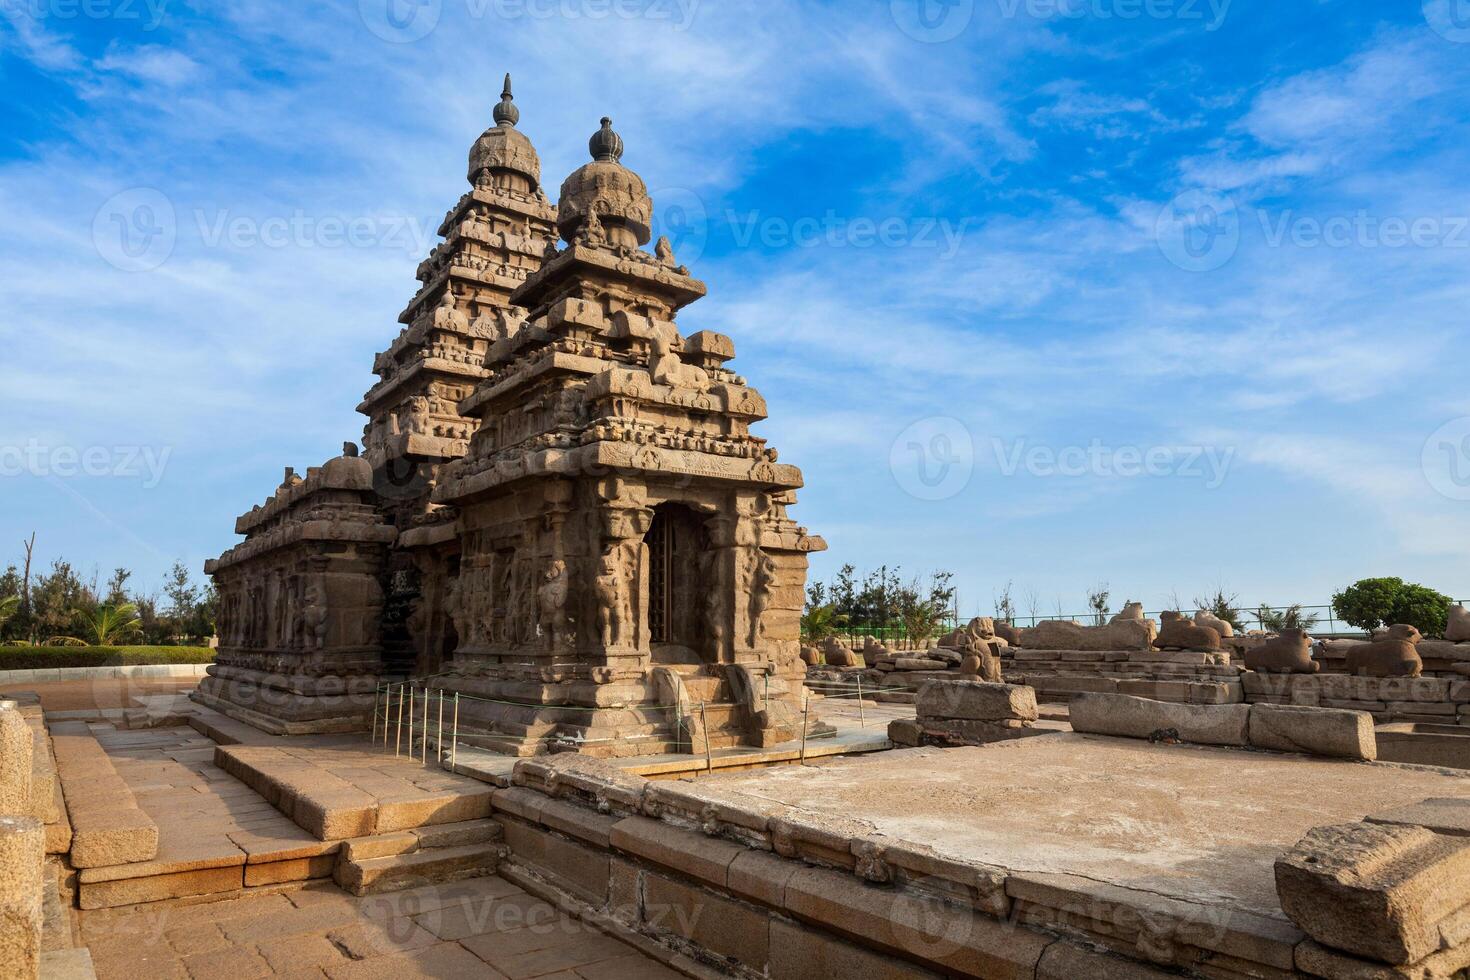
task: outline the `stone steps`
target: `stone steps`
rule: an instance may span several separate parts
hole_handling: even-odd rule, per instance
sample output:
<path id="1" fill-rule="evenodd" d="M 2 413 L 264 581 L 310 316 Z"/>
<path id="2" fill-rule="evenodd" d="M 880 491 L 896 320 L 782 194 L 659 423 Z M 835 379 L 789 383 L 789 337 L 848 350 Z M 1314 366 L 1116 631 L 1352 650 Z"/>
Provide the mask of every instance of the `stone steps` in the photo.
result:
<path id="1" fill-rule="evenodd" d="M 349 858 L 345 849 L 339 855 L 334 877 L 337 884 L 351 894 L 359 896 L 486 876 L 494 874 L 504 853 L 504 847 L 498 842 L 499 828 L 496 824 L 497 839 L 455 846 L 426 848 L 382 856 Z"/>

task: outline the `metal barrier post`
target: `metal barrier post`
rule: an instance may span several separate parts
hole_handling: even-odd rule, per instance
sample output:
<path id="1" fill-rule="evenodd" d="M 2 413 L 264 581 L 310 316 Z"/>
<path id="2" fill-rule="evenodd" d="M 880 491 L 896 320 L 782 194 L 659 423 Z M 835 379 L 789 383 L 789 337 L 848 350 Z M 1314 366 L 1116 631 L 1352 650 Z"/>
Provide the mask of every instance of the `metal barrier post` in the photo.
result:
<path id="1" fill-rule="evenodd" d="M 424 700 L 422 716 L 422 724 L 423 734 L 422 739 L 421 764 L 427 766 L 427 758 L 429 723 L 429 704 L 430 692 L 426 681 L 424 689 Z"/>
<path id="2" fill-rule="evenodd" d="M 443 758 L 442 745 L 442 739 L 444 723 L 444 691 L 440 688 L 438 702 L 438 718 L 436 738 L 436 759 L 441 769 L 442 767 Z"/>
<path id="3" fill-rule="evenodd" d="M 375 685 L 375 696 L 370 741 L 371 745 L 376 743 L 378 718 L 382 691 L 382 684 Z"/>
<path id="4" fill-rule="evenodd" d="M 860 727 L 865 727 L 865 717 L 862 686 L 862 675 L 860 672 L 857 676 L 857 692 L 860 721 Z"/>
<path id="5" fill-rule="evenodd" d="M 403 723 L 403 704 L 404 684 L 400 684 L 398 704 L 397 722 L 394 745 L 395 745 L 395 757 L 401 756 L 402 725 Z"/>
<path id="6" fill-rule="evenodd" d="M 408 686 L 408 743 L 409 757 L 412 758 L 412 741 L 414 730 L 414 715 L 416 692 L 411 683 Z"/>
<path id="7" fill-rule="evenodd" d="M 809 696 L 804 694 L 803 701 L 803 716 L 800 752 L 800 763 L 805 766 L 807 736 L 809 709 Z"/>
<path id="8" fill-rule="evenodd" d="M 710 734 L 707 720 L 706 703 L 702 700 L 700 706 L 702 727 L 704 731 L 706 763 L 706 769 L 707 773 L 712 772 L 712 756 L 710 744 Z"/>
<path id="9" fill-rule="evenodd" d="M 459 705 L 460 695 L 457 691 L 454 699 L 453 720 L 453 728 L 451 748 L 451 772 L 455 772 L 457 761 L 457 744 Z"/>

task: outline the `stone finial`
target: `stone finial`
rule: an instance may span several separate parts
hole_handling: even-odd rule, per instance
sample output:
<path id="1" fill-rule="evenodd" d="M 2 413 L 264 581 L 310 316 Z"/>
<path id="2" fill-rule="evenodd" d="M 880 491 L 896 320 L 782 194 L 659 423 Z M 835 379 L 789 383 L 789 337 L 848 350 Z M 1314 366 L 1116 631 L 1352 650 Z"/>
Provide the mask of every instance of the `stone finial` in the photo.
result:
<path id="1" fill-rule="evenodd" d="M 619 163 L 624 151 L 624 144 L 622 139 L 612 128 L 612 121 L 610 117 L 602 117 L 601 122 L 601 129 L 589 140 L 589 149 L 592 157 L 595 161 Z"/>
<path id="2" fill-rule="evenodd" d="M 511 76 L 508 72 L 505 77 L 501 100 L 494 110 L 493 115 L 494 120 L 498 126 L 512 128 L 518 123 L 520 116 L 519 109 L 513 104 L 512 81 Z"/>
<path id="3" fill-rule="evenodd" d="M 357 458 L 359 455 L 359 448 L 357 442 L 344 442 L 342 456 L 349 458 Z"/>

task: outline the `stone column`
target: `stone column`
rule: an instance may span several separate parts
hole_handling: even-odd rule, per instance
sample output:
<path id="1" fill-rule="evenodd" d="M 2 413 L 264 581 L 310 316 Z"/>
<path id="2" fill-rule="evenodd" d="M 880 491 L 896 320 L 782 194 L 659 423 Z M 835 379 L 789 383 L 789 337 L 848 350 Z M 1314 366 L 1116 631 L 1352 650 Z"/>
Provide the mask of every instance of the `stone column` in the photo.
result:
<path id="1" fill-rule="evenodd" d="M 18 709 L 16 701 L 0 701 L 0 815 L 30 813 L 31 786 L 34 744 L 32 732 Z"/>
<path id="2" fill-rule="evenodd" d="M 17 980 L 38 980 L 43 921 L 44 855 L 44 829 L 34 817 L 0 816 L 0 976 Z"/>

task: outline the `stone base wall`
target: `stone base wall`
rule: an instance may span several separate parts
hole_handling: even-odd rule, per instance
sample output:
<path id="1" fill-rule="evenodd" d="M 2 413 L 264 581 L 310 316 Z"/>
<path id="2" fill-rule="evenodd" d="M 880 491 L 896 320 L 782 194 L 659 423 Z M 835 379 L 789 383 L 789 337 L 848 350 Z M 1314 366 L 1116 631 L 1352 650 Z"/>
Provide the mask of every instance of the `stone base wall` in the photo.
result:
<path id="1" fill-rule="evenodd" d="M 270 733 L 286 735 L 367 731 L 371 728 L 378 679 L 375 675 L 314 677 L 303 675 L 281 674 L 219 664 L 209 665 L 207 675 L 191 695 L 192 700 Z"/>
<path id="2" fill-rule="evenodd" d="M 960 976 L 1065 980 L 1086 977 L 1156 980 L 1183 975 L 1228 980 L 1235 978 L 1449 976 L 1470 962 L 1470 944 L 1460 942 L 1403 968 L 1330 946 L 1335 937 L 1314 932 L 1315 916 L 1341 914 L 1304 884 L 1292 897 L 1292 919 L 1184 901 L 1066 874 L 1014 871 L 940 855 L 931 849 L 875 833 L 870 826 L 723 789 L 717 781 L 649 782 L 583 756 L 519 762 L 509 786 L 490 799 L 510 853 L 498 873 L 692 974 L 799 980 L 838 976 L 901 978 Z M 1365 935 L 1403 931 L 1393 912 L 1383 917 L 1365 902 L 1354 930 Z M 1424 816 L 1408 813 L 1371 818 L 1411 824 L 1418 838 L 1439 827 Z M 1453 880 L 1441 874 L 1448 887 L 1460 888 L 1463 864 L 1455 864 Z M 1460 825 L 1463 808 L 1435 819 Z M 1252 713 L 1256 709 L 1236 704 L 1211 710 Z M 1447 854 L 1466 844 L 1431 841 Z M 915 756 L 965 750 L 915 749 Z M 1366 891 L 1391 886 L 1372 879 Z"/>
<path id="3" fill-rule="evenodd" d="M 1466 726 L 1470 733 L 1470 680 L 1429 677 L 1409 678 L 1379 678 L 1326 673 L 1316 674 L 1275 674 L 1246 671 L 1240 675 L 1246 701 L 1253 703 L 1286 704 L 1349 709 L 1368 712 L 1378 724 L 1406 722 Z"/>
<path id="4" fill-rule="evenodd" d="M 1041 701 L 1065 701 L 1080 693 L 1116 693 L 1180 703 L 1213 704 L 1241 702 L 1245 696 L 1240 681 L 1241 669 L 1230 664 L 1228 654 L 1161 651 L 1065 651 L 1016 649 L 1002 652 L 1002 666 L 1007 682 L 1033 687 Z"/>

